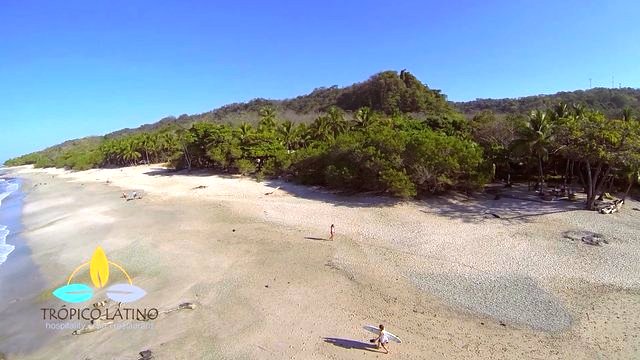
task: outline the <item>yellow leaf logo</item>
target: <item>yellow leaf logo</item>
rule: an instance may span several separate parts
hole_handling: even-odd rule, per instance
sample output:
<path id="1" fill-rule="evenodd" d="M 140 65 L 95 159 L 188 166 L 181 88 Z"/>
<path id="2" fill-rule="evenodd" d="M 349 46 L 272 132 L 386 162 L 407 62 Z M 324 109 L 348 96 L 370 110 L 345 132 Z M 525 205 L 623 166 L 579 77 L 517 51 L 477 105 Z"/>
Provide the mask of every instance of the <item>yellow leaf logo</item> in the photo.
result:
<path id="1" fill-rule="evenodd" d="M 98 246 L 94 252 L 90 261 L 90 275 L 92 282 L 96 288 L 100 288 L 106 285 L 109 277 L 109 263 L 105 253 L 102 248 Z"/>

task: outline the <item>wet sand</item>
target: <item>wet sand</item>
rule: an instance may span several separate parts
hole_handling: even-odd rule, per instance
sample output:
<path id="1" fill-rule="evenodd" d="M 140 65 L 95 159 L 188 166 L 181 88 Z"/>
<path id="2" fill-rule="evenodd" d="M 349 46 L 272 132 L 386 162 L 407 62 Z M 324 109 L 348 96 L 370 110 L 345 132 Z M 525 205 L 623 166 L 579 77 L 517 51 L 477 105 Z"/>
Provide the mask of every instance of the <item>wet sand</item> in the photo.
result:
<path id="1" fill-rule="evenodd" d="M 38 295 L 46 284 L 31 256 L 31 251 L 21 234 L 22 230 L 21 217 L 24 196 L 23 191 L 19 190 L 14 192 L 2 201 L 2 207 L 0 211 L 0 224 L 5 224 L 11 231 L 6 241 L 15 247 L 4 263 L 0 265 L 0 325 L 3 330 L 0 339 L 4 341 L 0 351 L 12 353 L 37 349 L 45 338 L 46 331 L 42 328 L 32 326 L 38 321 L 39 313 L 31 311 L 32 305 Z M 31 187 L 30 182 L 22 182 L 21 186 Z M 41 339 L 38 341 L 31 341 L 34 339 Z"/>

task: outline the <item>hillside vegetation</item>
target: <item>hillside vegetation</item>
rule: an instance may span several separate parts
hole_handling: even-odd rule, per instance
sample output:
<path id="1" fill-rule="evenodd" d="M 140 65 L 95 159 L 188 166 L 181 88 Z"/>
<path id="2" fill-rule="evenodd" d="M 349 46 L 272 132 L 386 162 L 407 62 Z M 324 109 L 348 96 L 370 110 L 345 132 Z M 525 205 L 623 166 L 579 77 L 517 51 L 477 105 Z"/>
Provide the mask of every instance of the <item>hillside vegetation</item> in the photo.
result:
<path id="1" fill-rule="evenodd" d="M 318 88 L 308 95 L 281 101 L 258 99 L 245 103 L 228 105 L 208 113 L 166 118 L 157 123 L 120 131 L 103 136 L 70 141 L 48 149 L 9 160 L 6 165 L 33 164 L 37 167 L 63 167 L 78 170 L 100 167 L 113 167 L 155 162 L 165 162 L 177 169 L 209 168 L 220 172 L 267 177 L 281 177 L 304 183 L 357 192 L 377 192 L 405 198 L 455 189 L 466 191 L 477 189 L 490 180 L 501 179 L 509 186 L 511 177 L 536 177 L 542 197 L 549 174 L 562 179 L 563 192 L 571 197 L 579 184 L 588 194 L 587 208 L 594 208 L 596 195 L 619 187 L 628 192 L 637 180 L 640 167 L 640 123 L 635 120 L 633 107 L 622 108 L 619 115 L 608 116 L 598 109 L 608 103 L 602 99 L 588 107 L 581 103 L 547 103 L 556 98 L 535 97 L 516 100 L 480 100 L 465 108 L 467 118 L 437 90 L 430 89 L 408 72 L 387 71 L 376 74 L 366 81 L 344 88 Z M 636 106 L 632 90 L 620 104 Z M 530 112 L 528 108 L 541 102 L 544 106 Z M 506 109 L 515 109 L 513 113 L 502 113 Z M 584 93 L 601 94 L 599 90 Z"/>
<path id="2" fill-rule="evenodd" d="M 499 115 L 518 114 L 526 114 L 533 110 L 553 106 L 559 103 L 572 104 L 581 104 L 594 110 L 601 112 L 606 116 L 610 118 L 622 117 L 622 113 L 625 108 L 631 109 L 635 114 L 640 113 L 640 89 L 624 88 L 617 89 L 601 88 L 595 88 L 588 90 L 580 90 L 569 92 L 561 92 L 550 95 L 540 95 L 517 98 L 505 99 L 477 99 L 473 101 L 454 103 L 455 107 L 468 116 L 472 116 L 483 111 L 491 111 L 495 114 Z"/>

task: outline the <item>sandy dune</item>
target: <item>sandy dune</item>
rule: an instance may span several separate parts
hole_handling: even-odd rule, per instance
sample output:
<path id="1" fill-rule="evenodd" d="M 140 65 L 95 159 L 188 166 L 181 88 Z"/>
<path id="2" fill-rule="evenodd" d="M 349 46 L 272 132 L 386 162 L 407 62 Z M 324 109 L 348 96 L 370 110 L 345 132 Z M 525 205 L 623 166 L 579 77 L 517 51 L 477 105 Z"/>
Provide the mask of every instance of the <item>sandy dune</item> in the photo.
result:
<path id="1" fill-rule="evenodd" d="M 639 205 L 631 201 L 622 213 L 608 216 L 580 210 L 579 204 L 561 202 L 536 203 L 518 197 L 496 200 L 453 197 L 398 203 L 386 198 L 346 197 L 278 181 L 260 183 L 244 178 L 169 172 L 157 165 L 69 173 L 64 170 L 20 168 L 13 171 L 28 179 L 24 219 L 26 236 L 35 262 L 53 288 L 98 245 L 133 272 L 137 283 L 149 291 L 142 303 L 166 309 L 186 300 L 199 304 L 196 310 L 172 313 L 155 321 L 153 329 L 130 336 L 126 331 L 109 329 L 78 337 L 63 333 L 46 334 L 41 346 L 23 353 L 19 358 L 135 358 L 138 351 L 151 348 L 158 358 L 259 358 L 338 359 L 383 357 L 368 345 L 361 325 L 383 323 L 405 341 L 393 347 L 391 356 L 406 359 L 451 358 L 632 358 L 640 352 L 640 213 L 631 209 Z M 602 246 L 588 246 L 578 239 L 582 233 L 599 233 L 610 242 Z M 0 350 L 11 354 L 25 347 L 16 341 L 9 347 L 0 331 Z M 142 200 L 126 201 L 118 197 L 124 190 L 144 194 Z M 334 242 L 325 241 L 332 222 L 338 234 Z M 36 306 L 55 301 L 39 295 Z"/>

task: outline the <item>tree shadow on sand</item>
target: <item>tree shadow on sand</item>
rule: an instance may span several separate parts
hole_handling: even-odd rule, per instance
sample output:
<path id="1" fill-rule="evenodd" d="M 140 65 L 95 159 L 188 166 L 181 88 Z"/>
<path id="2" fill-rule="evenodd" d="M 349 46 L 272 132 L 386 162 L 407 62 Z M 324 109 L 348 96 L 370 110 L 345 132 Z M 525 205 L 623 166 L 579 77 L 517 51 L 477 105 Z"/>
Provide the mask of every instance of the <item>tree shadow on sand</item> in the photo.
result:
<path id="1" fill-rule="evenodd" d="M 543 201 L 532 192 L 528 191 L 526 186 L 518 184 L 509 189 L 501 189 L 499 200 L 491 200 L 496 195 L 481 193 L 471 198 L 461 199 L 459 194 L 451 193 L 407 202 L 401 199 L 391 197 L 379 192 L 365 193 L 359 193 L 331 190 L 323 187 L 302 185 L 278 179 L 266 180 L 263 184 L 273 189 L 264 195 L 270 195 L 276 192 L 282 192 L 298 198 L 319 201 L 338 207 L 359 208 L 371 208 L 392 207 L 401 203 L 411 203 L 419 207 L 422 212 L 464 221 L 471 223 L 478 223 L 486 221 L 523 222 L 532 221 L 534 217 L 557 213 L 582 210 L 584 205 L 581 201 L 572 202 L 564 200 L 548 201 Z M 182 170 L 178 171 L 155 166 L 144 174 L 151 176 L 172 176 L 177 175 L 201 177 L 215 176 L 225 178 L 243 178 L 237 175 L 222 173 L 209 169 Z"/>
<path id="2" fill-rule="evenodd" d="M 342 191 L 334 191 L 317 186 L 312 186 L 302 185 L 276 179 L 265 180 L 264 184 L 269 187 L 286 193 L 295 197 L 325 202 L 337 206 L 356 208 L 369 207 L 377 207 L 394 206 L 403 200 L 394 198 L 378 193 L 361 193 Z M 254 178 L 241 176 L 236 174 L 229 174 L 210 169 L 177 170 L 160 167 L 154 167 L 143 174 L 150 176 L 173 176 L 180 175 L 184 176 L 203 177 L 215 176 L 228 179 L 238 179 L 242 178 L 249 179 L 256 181 Z"/>
<path id="3" fill-rule="evenodd" d="M 335 346 L 351 350 L 351 349 L 362 350 L 373 352 L 379 352 L 375 344 L 371 343 L 348 339 L 340 338 L 325 337 L 324 341 Z"/>
<path id="4" fill-rule="evenodd" d="M 312 186 L 302 185 L 281 180 L 266 180 L 265 184 L 270 187 L 275 188 L 292 196 L 305 199 L 320 201 L 337 206 L 355 208 L 382 207 L 391 207 L 403 201 L 401 199 L 389 197 L 379 193 L 361 193 L 342 191 L 333 191 L 329 189 L 317 186 Z"/>
<path id="5" fill-rule="evenodd" d="M 442 196 L 422 201 L 426 208 L 419 210 L 425 213 L 459 220 L 470 223 L 478 223 L 488 221 L 500 221 L 508 223 L 520 223 L 533 221 L 535 217 L 552 214 L 584 210 L 584 202 L 563 200 L 543 201 L 536 197 L 535 194 L 517 190 L 504 193 L 497 199 L 490 195 L 480 195 L 475 197 L 462 199 L 458 196 Z"/>
<path id="6" fill-rule="evenodd" d="M 178 170 L 160 167 L 155 167 L 144 173 L 145 175 L 154 176 L 173 176 L 180 175 L 184 176 L 203 177 L 216 176 L 224 178 L 240 178 L 240 175 L 230 174 L 221 172 L 211 169 L 194 169 L 190 171 L 185 169 L 181 170 Z"/>

